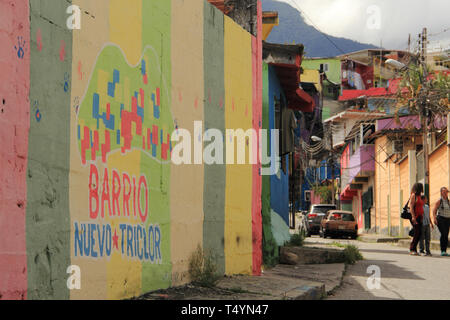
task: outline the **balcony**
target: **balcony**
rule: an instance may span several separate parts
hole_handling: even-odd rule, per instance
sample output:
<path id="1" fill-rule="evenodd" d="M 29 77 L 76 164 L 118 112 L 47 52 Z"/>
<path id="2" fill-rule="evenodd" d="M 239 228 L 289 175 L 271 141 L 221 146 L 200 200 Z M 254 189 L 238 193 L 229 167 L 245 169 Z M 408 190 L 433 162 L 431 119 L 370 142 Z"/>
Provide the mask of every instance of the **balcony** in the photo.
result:
<path id="1" fill-rule="evenodd" d="M 375 145 L 361 145 L 356 151 L 350 158 L 347 165 L 343 167 L 342 174 L 342 190 L 345 190 L 348 185 L 350 185 L 350 190 L 355 190 L 362 189 L 362 183 L 368 182 L 368 177 L 373 176 L 375 172 Z"/>

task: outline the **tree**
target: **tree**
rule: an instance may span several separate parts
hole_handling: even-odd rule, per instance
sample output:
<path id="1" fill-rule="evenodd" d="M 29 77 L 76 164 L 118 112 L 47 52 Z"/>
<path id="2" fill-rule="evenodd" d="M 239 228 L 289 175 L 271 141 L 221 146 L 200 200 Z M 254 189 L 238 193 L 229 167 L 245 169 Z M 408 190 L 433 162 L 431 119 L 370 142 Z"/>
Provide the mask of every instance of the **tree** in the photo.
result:
<path id="1" fill-rule="evenodd" d="M 397 119 L 400 108 L 408 107 L 410 114 L 422 114 L 429 119 L 439 115 L 446 115 L 450 110 L 449 99 L 450 101 L 450 74 L 447 72 L 434 72 L 422 64 L 419 65 L 417 57 L 402 71 L 403 75 L 397 93 L 396 115 Z"/>

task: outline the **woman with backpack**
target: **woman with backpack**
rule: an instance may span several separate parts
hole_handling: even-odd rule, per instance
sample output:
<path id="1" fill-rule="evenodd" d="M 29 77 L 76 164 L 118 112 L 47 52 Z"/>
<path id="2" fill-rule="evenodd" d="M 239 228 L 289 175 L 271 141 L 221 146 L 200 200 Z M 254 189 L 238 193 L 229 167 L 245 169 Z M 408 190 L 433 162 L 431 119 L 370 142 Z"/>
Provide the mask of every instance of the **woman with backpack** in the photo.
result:
<path id="1" fill-rule="evenodd" d="M 448 240 L 449 231 L 450 227 L 450 204 L 448 196 L 448 190 L 446 187 L 442 187 L 440 191 L 442 197 L 435 203 L 433 211 L 433 216 L 434 222 L 438 227 L 441 234 L 440 241 L 441 252 L 441 256 L 450 256 L 447 252 Z"/>
<path id="2" fill-rule="evenodd" d="M 415 183 L 411 191 L 410 201 L 409 202 L 411 215 L 412 215 L 411 221 L 414 231 L 414 235 L 410 247 L 410 255 L 418 256 L 419 254 L 417 251 L 417 246 L 421 237 L 422 230 L 422 226 L 424 211 L 424 201 L 422 200 L 423 186 L 421 183 Z"/>

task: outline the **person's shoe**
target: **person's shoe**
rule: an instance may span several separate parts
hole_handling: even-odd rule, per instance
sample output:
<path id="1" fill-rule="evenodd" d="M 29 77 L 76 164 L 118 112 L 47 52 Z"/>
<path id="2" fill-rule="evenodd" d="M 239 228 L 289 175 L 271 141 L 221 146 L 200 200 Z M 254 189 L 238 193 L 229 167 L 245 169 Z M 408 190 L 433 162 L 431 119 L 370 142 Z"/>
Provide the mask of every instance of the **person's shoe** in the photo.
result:
<path id="1" fill-rule="evenodd" d="M 431 252 L 427 252 L 426 255 L 427 256 L 432 256 Z"/>
<path id="2" fill-rule="evenodd" d="M 449 254 L 445 252 L 441 252 L 441 256 L 449 256 Z"/>
<path id="3" fill-rule="evenodd" d="M 421 253 L 419 254 L 424 256 L 425 255 L 425 251 L 421 250 L 420 252 Z"/>
<path id="4" fill-rule="evenodd" d="M 415 256 L 419 256 L 419 253 L 415 251 L 410 251 L 410 253 L 408 254 Z"/>

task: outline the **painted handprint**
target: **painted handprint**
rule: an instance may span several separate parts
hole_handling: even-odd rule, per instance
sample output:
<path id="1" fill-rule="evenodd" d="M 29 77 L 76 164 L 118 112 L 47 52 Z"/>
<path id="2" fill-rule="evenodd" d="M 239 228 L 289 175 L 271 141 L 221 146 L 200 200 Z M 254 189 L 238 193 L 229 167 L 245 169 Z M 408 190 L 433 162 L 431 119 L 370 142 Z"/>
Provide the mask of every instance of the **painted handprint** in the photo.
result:
<path id="1" fill-rule="evenodd" d="M 24 40 L 22 36 L 21 36 L 17 38 L 18 40 L 18 45 L 14 47 L 17 52 L 17 55 L 19 59 L 23 59 L 24 58 L 26 41 Z"/>
<path id="2" fill-rule="evenodd" d="M 66 92 L 67 93 L 69 88 L 69 84 L 70 76 L 68 73 L 65 73 L 64 78 L 64 92 Z"/>
<path id="3" fill-rule="evenodd" d="M 36 101 L 34 101 L 33 109 L 35 112 L 35 118 L 37 122 L 40 122 L 42 118 L 42 115 L 39 109 L 39 103 L 36 99 Z"/>
<path id="4" fill-rule="evenodd" d="M 42 37 L 41 29 L 38 29 L 36 37 L 37 39 L 37 47 L 38 51 L 42 51 L 43 48 Z"/>

